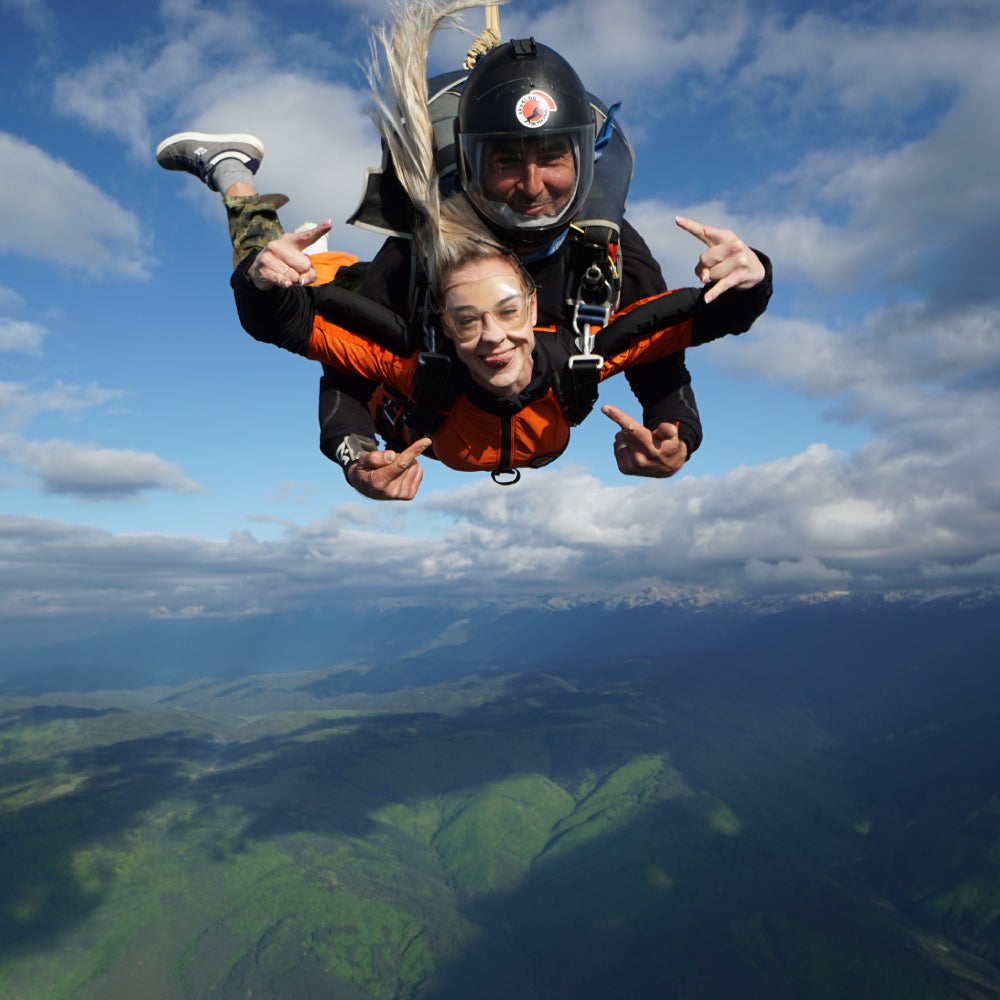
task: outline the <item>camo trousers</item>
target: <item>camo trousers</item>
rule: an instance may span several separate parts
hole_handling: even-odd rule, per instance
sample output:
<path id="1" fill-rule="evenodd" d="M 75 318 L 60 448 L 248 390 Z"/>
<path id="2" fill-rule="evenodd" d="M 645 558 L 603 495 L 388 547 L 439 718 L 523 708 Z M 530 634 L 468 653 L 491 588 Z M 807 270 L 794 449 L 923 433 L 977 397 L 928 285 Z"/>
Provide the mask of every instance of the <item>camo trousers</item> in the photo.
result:
<path id="1" fill-rule="evenodd" d="M 283 234 L 284 230 L 278 218 L 277 209 L 287 203 L 287 197 L 280 194 L 222 197 L 226 209 L 233 252 L 234 269 L 251 251 L 260 250 Z"/>

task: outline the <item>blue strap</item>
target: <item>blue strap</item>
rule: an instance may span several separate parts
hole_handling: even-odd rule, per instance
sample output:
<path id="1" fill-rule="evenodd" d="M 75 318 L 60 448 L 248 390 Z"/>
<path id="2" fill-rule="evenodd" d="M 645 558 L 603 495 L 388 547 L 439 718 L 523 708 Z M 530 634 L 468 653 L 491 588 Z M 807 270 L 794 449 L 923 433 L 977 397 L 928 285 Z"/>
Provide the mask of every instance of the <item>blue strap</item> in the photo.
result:
<path id="1" fill-rule="evenodd" d="M 615 115 L 621 106 L 620 100 L 608 108 L 606 119 L 595 141 L 595 161 L 600 158 L 607 146 L 611 140 Z"/>
<path id="2" fill-rule="evenodd" d="M 545 259 L 555 253 L 562 245 L 566 238 L 568 233 L 568 229 L 560 233 L 550 245 L 542 249 L 526 255 L 519 255 L 521 262 L 525 264 L 535 263 Z"/>

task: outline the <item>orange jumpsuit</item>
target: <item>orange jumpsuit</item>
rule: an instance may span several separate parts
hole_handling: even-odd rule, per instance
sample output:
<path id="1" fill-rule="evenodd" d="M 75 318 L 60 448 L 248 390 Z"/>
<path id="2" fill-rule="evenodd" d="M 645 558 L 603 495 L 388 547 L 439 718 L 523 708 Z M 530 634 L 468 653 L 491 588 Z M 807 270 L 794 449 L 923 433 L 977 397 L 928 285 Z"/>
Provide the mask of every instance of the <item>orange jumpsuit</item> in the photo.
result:
<path id="1" fill-rule="evenodd" d="M 412 399 L 420 348 L 420 332 L 392 312 L 330 283 L 338 268 L 355 263 L 356 258 L 343 252 L 313 256 L 312 260 L 321 280 L 314 286 L 259 291 L 244 275 L 252 257 L 245 260 L 232 279 L 242 323 L 251 335 L 337 369 L 381 383 L 384 390 L 372 401 L 375 410 L 390 396 Z M 455 360 L 456 388 L 451 399 L 442 401 L 448 412 L 433 434 L 433 457 L 459 471 L 501 471 L 545 465 L 557 458 L 568 444 L 571 424 L 556 389 L 557 373 L 564 370 L 569 356 L 576 352 L 571 331 L 561 328 L 540 328 L 544 336 L 536 338 L 532 381 L 522 394 L 511 397 L 495 397 L 472 381 L 465 366 Z M 631 366 L 649 362 L 728 333 L 746 330 L 766 305 L 767 295 L 747 298 L 737 323 L 725 310 L 715 310 L 727 330 L 714 321 L 713 306 L 704 306 L 701 289 L 683 289 L 651 297 L 624 309 L 596 338 L 594 350 L 605 358 L 598 377 L 603 380 Z"/>

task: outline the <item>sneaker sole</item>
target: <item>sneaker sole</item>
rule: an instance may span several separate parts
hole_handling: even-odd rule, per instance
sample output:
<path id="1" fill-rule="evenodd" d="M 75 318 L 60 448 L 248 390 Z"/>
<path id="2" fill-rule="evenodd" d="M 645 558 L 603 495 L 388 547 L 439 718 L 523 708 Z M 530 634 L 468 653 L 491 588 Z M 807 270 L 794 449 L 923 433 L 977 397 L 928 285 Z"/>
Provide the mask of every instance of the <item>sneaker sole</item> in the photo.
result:
<path id="1" fill-rule="evenodd" d="M 264 151 L 262 141 L 257 137 L 249 134 L 233 133 L 216 133 L 182 132 L 170 136 L 163 140 L 156 148 L 155 155 L 158 159 L 162 151 L 175 143 L 189 141 L 204 143 L 208 142 L 217 143 L 233 143 L 248 146 L 256 152 L 258 160 L 262 158 Z"/>

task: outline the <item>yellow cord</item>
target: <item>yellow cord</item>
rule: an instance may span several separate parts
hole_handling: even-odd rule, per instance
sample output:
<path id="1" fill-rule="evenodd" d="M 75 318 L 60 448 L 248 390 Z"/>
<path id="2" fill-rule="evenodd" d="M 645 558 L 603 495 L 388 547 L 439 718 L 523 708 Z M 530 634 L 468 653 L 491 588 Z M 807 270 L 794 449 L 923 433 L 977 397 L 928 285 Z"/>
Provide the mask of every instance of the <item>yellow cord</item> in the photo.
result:
<path id="1" fill-rule="evenodd" d="M 499 25 L 499 11 L 497 2 L 486 5 L 486 27 L 479 35 L 469 50 L 465 59 L 462 64 L 464 69 L 469 70 L 473 68 L 480 57 L 488 51 L 500 44 L 501 40 Z"/>

